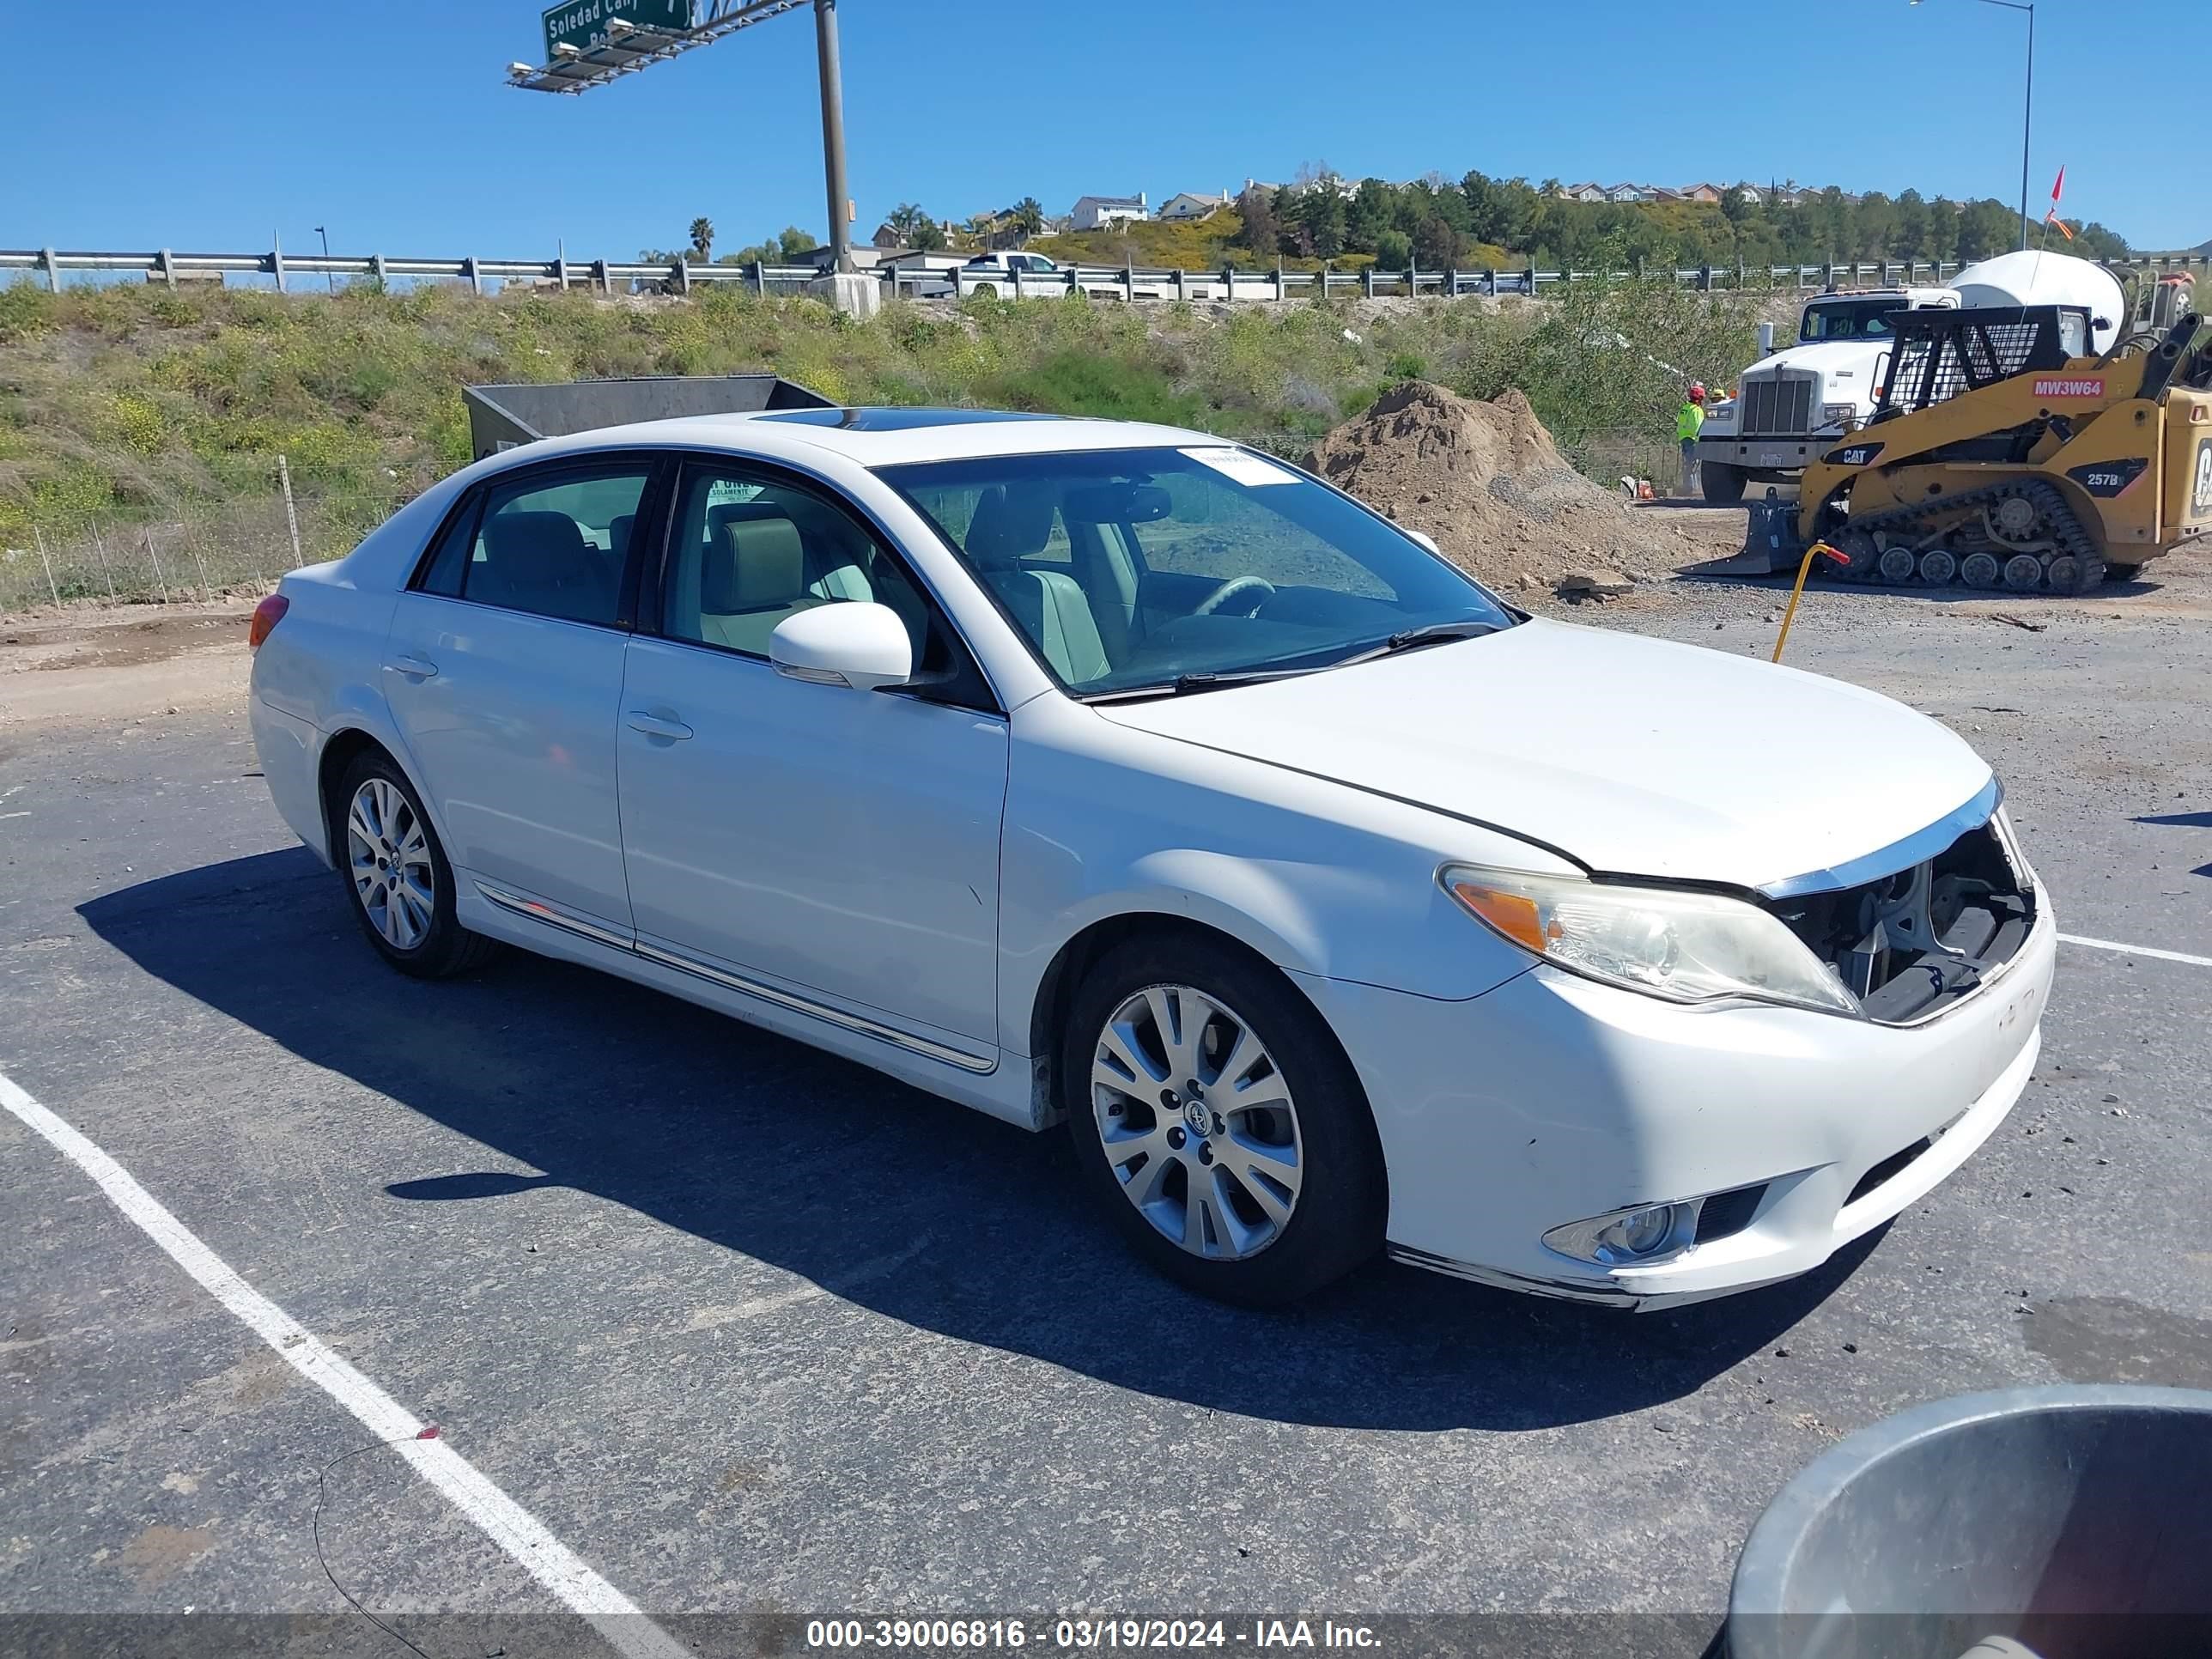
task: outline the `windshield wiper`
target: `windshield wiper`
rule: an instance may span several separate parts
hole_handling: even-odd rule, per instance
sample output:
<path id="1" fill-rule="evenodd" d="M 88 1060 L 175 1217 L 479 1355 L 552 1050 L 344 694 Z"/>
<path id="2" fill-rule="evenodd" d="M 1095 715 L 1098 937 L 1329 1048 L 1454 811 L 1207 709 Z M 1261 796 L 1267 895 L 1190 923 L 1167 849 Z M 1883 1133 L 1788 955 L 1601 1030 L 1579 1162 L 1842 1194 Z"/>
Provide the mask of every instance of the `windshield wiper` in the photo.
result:
<path id="1" fill-rule="evenodd" d="M 1178 675 L 1173 681 L 1105 691 L 1083 696 L 1080 701 L 1089 703 L 1116 702 L 1186 695 L 1238 685 L 1297 678 L 1338 665 L 1333 662 L 1296 667 L 1221 672 L 1197 671 Z"/>
<path id="2" fill-rule="evenodd" d="M 1383 641 L 1336 660 L 1328 666 L 1338 667 L 1368 661 L 1389 654 L 1427 645 L 1481 637 L 1500 630 L 1501 624 L 1472 618 L 1463 618 L 1428 623 L 1394 634 Z"/>
<path id="3" fill-rule="evenodd" d="M 1296 678 L 1370 660 L 1387 654 L 1425 645 L 1480 637 L 1500 630 L 1500 624 L 1471 617 L 1431 623 L 1394 634 L 1383 641 L 1340 658 L 1297 666 L 1221 672 L 1199 671 L 1181 674 L 1171 682 L 1105 691 L 1081 697 L 1087 703 L 1127 702 L 1185 695 L 1239 685 Z"/>
<path id="4" fill-rule="evenodd" d="M 1480 637 L 1498 631 L 1501 624 L 1474 618 L 1463 618 L 1425 624 L 1392 635 L 1384 643 L 1383 649 L 1393 653 L 1417 646 L 1437 642 Z"/>

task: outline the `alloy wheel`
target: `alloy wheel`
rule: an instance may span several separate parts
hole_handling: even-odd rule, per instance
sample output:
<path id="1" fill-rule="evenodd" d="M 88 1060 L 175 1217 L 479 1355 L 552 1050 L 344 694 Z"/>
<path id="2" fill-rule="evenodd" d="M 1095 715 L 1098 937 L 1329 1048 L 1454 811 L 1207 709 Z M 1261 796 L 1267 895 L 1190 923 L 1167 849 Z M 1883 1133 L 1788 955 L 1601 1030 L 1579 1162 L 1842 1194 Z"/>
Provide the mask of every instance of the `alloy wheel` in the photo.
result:
<path id="1" fill-rule="evenodd" d="M 370 777 L 355 792 L 347 813 L 347 835 L 349 872 L 358 900 L 374 930 L 396 951 L 417 949 L 429 933 L 435 911 L 435 876 L 425 828 L 404 794 L 386 778 Z"/>
<path id="2" fill-rule="evenodd" d="M 1188 985 L 1149 986 L 1129 995 L 1107 1022 L 1095 1046 L 1090 1093 L 1104 1154 L 1126 1197 L 1158 1232 L 1192 1255 L 1217 1261 L 1248 1259 L 1279 1239 L 1295 1210 L 1304 1176 L 1304 1146 L 1289 1083 L 1255 1032 L 1234 1010 Z"/>

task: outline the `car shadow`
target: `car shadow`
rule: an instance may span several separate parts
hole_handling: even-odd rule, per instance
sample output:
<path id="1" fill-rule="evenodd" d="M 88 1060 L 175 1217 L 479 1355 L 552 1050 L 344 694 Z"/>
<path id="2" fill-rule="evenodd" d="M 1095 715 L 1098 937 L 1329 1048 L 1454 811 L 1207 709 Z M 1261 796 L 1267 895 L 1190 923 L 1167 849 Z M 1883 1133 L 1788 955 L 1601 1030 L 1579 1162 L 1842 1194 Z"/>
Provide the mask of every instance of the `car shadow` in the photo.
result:
<path id="1" fill-rule="evenodd" d="M 140 968 L 291 1051 L 541 1172 L 397 1168 L 363 1202 L 497 1204 L 538 1186 L 572 1187 L 798 1276 L 884 1316 L 952 1338 L 1030 1356 L 1141 1393 L 1267 1419 L 1366 1428 L 1533 1430 L 1631 1412 L 1686 1396 L 1794 1326 L 1852 1272 L 1876 1234 L 1802 1279 L 1716 1302 L 1641 1317 L 1504 1292 L 1381 1262 L 1291 1311 L 1264 1314 L 1208 1304 L 1158 1278 L 1132 1259 L 1079 1188 L 1061 1134 L 1032 1135 L 835 1057 L 613 977 L 514 951 L 473 977 L 426 985 L 389 971 L 357 935 L 337 881 L 302 848 L 237 859 L 142 883 L 79 907 L 91 929 Z"/>

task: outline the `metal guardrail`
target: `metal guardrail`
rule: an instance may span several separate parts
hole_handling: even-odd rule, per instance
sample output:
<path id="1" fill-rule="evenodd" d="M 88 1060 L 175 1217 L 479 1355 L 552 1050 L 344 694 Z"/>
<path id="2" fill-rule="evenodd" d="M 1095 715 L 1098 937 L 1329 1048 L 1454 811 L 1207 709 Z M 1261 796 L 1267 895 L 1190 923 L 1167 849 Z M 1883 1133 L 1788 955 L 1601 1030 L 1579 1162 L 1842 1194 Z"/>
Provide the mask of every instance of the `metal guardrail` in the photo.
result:
<path id="1" fill-rule="evenodd" d="M 49 248 L 0 250 L 0 270 L 36 272 L 57 292 L 65 271 L 137 273 L 172 286 L 232 274 L 270 276 L 280 291 L 296 277 L 459 280 L 482 293 L 486 282 L 527 282 L 608 292 L 644 282 L 681 294 L 699 284 L 738 283 L 760 293 L 792 291 L 823 274 L 813 265 L 723 264 L 670 262 L 546 260 L 287 254 L 278 246 L 260 253 L 127 252 L 62 251 Z M 1231 268 L 1200 270 L 1077 265 L 1042 273 L 966 266 L 947 271 L 888 266 L 873 272 L 891 294 L 956 293 L 963 298 L 985 288 L 1016 298 L 1079 293 L 1104 298 L 1246 301 L 1353 292 L 1367 295 L 1534 295 L 1547 287 L 1626 276 L 1626 271 L 1356 268 L 1346 270 Z M 1958 262 L 1820 262 L 1799 265 L 1681 267 L 1665 273 L 1683 286 L 1700 290 L 1885 288 L 1941 282 L 1961 268 Z M 2122 263 L 2155 273 L 2212 270 L 2212 256 L 2179 254 L 2137 256 Z"/>

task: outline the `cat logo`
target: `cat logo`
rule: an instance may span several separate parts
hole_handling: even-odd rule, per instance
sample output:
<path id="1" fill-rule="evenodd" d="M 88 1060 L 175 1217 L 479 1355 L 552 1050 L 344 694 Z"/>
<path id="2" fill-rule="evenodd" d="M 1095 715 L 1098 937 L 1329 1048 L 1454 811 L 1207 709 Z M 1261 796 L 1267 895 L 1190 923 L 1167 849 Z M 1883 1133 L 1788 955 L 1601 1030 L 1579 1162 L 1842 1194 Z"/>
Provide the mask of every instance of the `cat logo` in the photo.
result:
<path id="1" fill-rule="evenodd" d="M 2191 508 L 2193 517 L 2212 516 L 2212 439 L 2206 439 L 2200 443 L 2197 453 Z"/>
<path id="2" fill-rule="evenodd" d="M 1852 467 L 1863 467 L 1870 464 L 1881 452 L 1884 446 L 1879 443 L 1850 445 L 1828 453 L 1822 458 L 1826 464 Z"/>

